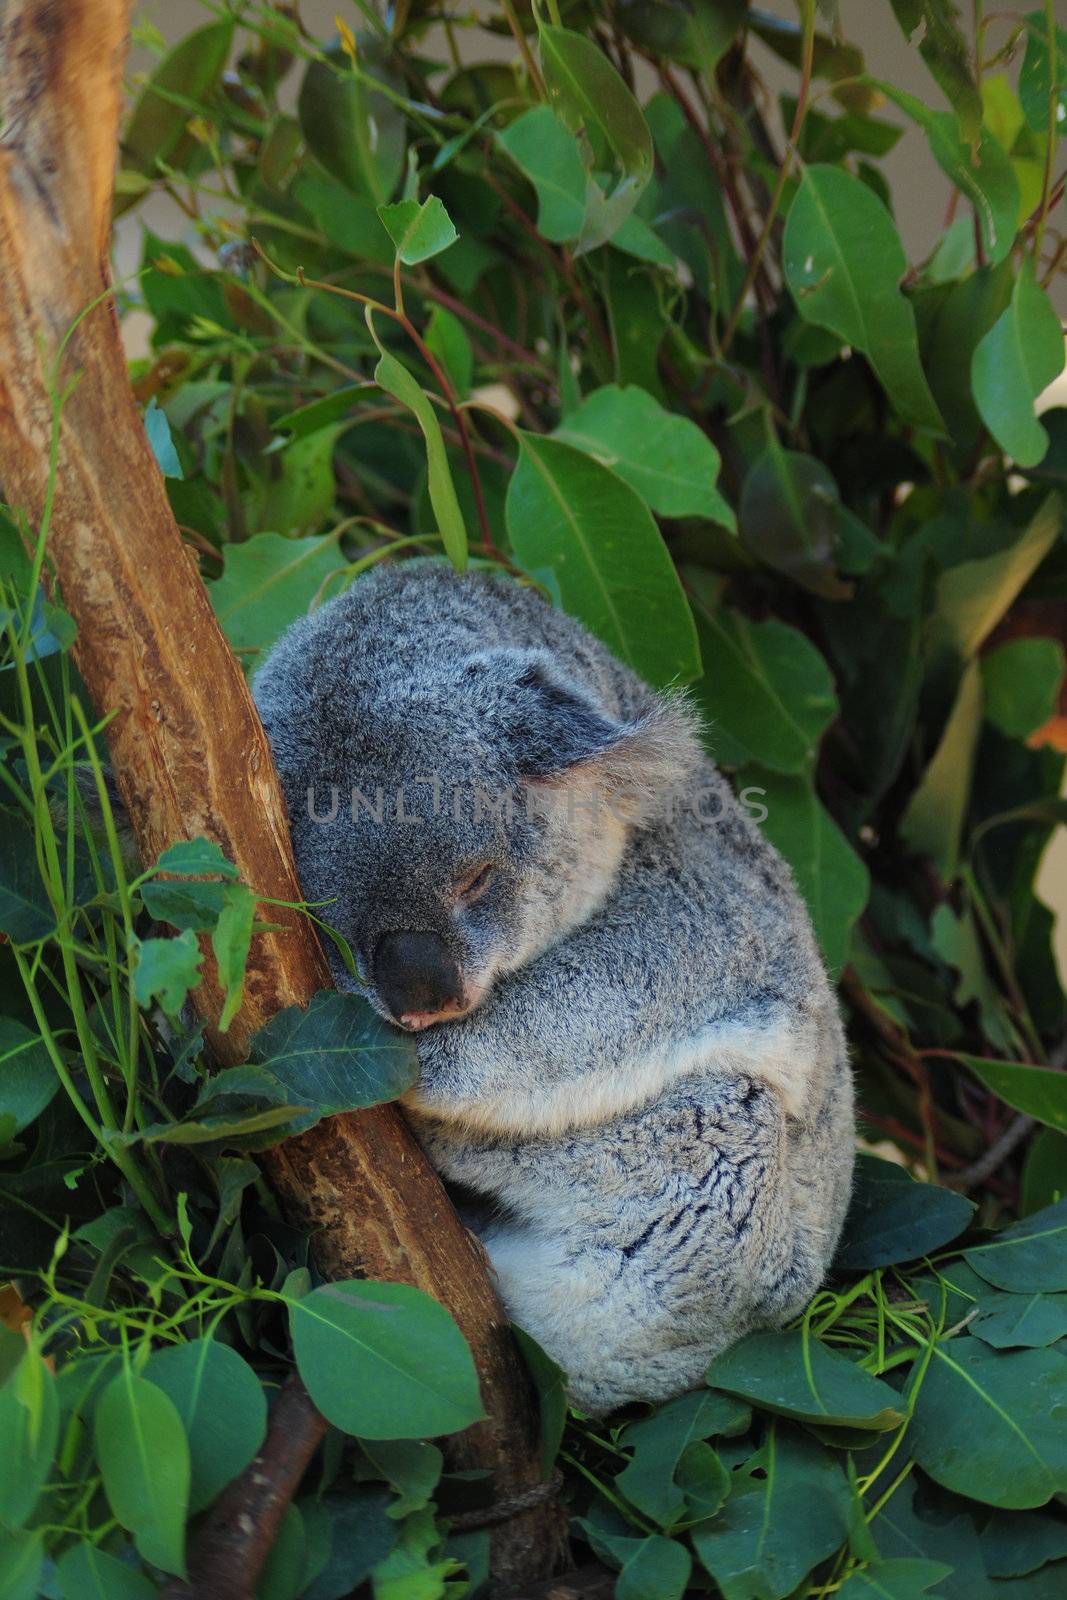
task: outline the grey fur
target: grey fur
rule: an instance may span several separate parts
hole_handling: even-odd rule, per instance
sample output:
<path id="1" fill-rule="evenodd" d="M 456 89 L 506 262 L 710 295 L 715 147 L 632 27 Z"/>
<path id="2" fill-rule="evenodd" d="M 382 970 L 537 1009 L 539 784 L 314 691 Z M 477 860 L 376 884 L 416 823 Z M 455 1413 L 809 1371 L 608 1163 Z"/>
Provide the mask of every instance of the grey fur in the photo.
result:
<path id="1" fill-rule="evenodd" d="M 336 898 L 326 914 L 350 939 L 365 972 L 382 933 L 405 927 L 440 933 L 480 1002 L 462 1019 L 437 1023 L 419 1034 L 421 1081 L 407 1103 L 423 1144 L 445 1178 L 475 1194 L 481 1232 L 510 1312 L 568 1370 L 574 1402 L 597 1414 L 634 1399 L 665 1399 L 699 1382 L 711 1357 L 749 1329 L 793 1317 L 821 1282 L 848 1200 L 853 1150 L 852 1089 L 839 1013 L 791 874 L 701 750 L 693 717 L 681 697 L 656 695 L 579 625 L 517 582 L 420 561 L 378 569 L 288 632 L 259 671 L 254 687 L 286 790 L 299 872 L 309 899 Z M 555 803 L 475 820 L 468 804 L 457 821 L 446 795 L 481 783 Z M 496 863 L 495 878 L 474 907 L 455 900 L 454 882 L 483 859 Z M 347 802 L 353 784 L 373 802 L 378 784 L 389 798 L 404 784 L 406 822 L 386 797 L 381 823 Z M 316 823 L 307 815 L 310 784 L 320 813 L 329 810 L 329 785 L 341 791 L 336 820 Z M 435 815 L 431 785 L 412 782 L 432 769 L 443 781 L 446 801 Z"/>

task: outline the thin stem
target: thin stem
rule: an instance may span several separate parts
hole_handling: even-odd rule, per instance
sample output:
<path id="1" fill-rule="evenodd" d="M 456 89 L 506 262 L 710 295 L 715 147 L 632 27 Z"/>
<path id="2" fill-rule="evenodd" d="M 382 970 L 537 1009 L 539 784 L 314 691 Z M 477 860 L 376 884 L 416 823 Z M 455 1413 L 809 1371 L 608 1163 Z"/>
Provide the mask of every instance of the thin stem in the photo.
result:
<path id="1" fill-rule="evenodd" d="M 1045 0 L 1045 13 L 1049 74 L 1049 92 L 1047 129 L 1041 203 L 1035 232 L 1034 253 L 1035 264 L 1039 261 L 1042 244 L 1051 204 L 1052 172 L 1057 136 L 1056 114 L 1058 103 L 1057 80 L 1057 39 L 1053 0 Z"/>
<path id="2" fill-rule="evenodd" d="M 510 0 L 501 0 L 503 10 L 510 30 L 518 48 L 532 86 L 539 99 L 543 100 L 547 98 L 546 87 L 539 68 L 533 57 Z"/>
<path id="3" fill-rule="evenodd" d="M 723 333 L 720 347 L 722 356 L 727 355 L 749 294 L 752 290 L 780 207 L 786 183 L 806 117 L 811 87 L 815 32 L 815 0 L 802 0 L 803 17 L 802 60 L 798 97 L 787 149 L 779 169 L 775 187 L 753 250 L 750 256 L 744 281 Z"/>

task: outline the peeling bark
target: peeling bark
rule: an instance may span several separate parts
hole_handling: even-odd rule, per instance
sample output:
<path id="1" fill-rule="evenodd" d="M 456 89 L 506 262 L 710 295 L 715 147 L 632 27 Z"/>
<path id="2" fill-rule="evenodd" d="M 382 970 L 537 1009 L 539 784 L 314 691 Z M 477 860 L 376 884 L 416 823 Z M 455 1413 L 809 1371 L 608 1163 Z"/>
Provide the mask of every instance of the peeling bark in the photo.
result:
<path id="1" fill-rule="evenodd" d="M 259 896 L 299 900 L 284 806 L 267 743 L 244 679 L 216 623 L 193 558 L 182 543 L 132 395 L 108 283 L 111 195 L 130 0 L 7 0 L 0 16 L 0 472 L 8 500 L 38 524 L 45 503 L 52 416 L 50 373 L 62 340 L 80 316 L 62 359 L 61 381 L 81 375 L 62 412 L 54 506 L 48 544 L 51 574 L 79 629 L 75 659 L 98 709 L 115 712 L 107 731 L 117 778 L 144 861 L 178 839 L 204 835 L 218 842 Z M 459 1463 L 493 1468 L 498 1496 L 514 1496 L 537 1482 L 536 1418 L 525 1377 L 478 1247 L 462 1227 L 400 1113 L 387 1107 L 331 1119 L 264 1156 L 267 1172 L 290 1217 L 312 1233 L 318 1264 L 328 1277 L 364 1272 L 417 1284 L 449 1307 L 472 1346 L 489 1418 L 456 1441 Z M 306 1003 L 330 979 L 308 921 L 272 906 L 280 931 L 255 934 L 243 1005 L 226 1035 L 208 1034 L 220 1064 L 242 1059 L 250 1036 L 281 1007 Z M 499 1578 L 520 1583 L 549 1572 L 561 1541 L 559 1509 L 549 1504 L 514 1519 L 494 1534 L 494 1569 Z M 221 1010 L 221 992 L 209 960 L 194 999 L 210 1028 Z M 286 1501 L 276 1495 L 263 1511 L 264 1525 L 276 1529 Z M 256 1574 L 248 1564 L 229 1595 L 251 1594 Z"/>

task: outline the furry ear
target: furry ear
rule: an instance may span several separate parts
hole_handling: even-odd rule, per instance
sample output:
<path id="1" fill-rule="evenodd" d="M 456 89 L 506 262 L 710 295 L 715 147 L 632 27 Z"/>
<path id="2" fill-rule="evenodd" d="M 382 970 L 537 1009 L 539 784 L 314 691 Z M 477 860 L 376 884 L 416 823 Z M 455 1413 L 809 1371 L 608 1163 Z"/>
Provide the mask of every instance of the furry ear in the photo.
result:
<path id="1" fill-rule="evenodd" d="M 505 703 L 513 761 L 520 781 L 554 786 L 586 774 L 607 794 L 616 796 L 640 812 L 685 781 L 701 758 L 698 720 L 681 694 L 663 694 L 635 718 L 620 721 L 599 707 L 588 690 L 565 676 L 545 651 L 502 651 L 485 653 L 495 658 L 495 669 L 507 668 L 509 683 Z"/>

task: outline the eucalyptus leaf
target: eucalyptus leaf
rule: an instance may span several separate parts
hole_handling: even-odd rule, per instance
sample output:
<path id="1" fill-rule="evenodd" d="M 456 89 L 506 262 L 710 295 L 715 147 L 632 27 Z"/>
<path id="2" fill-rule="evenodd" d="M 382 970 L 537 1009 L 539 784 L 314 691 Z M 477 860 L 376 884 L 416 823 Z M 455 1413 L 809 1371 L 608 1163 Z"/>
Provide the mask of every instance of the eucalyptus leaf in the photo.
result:
<path id="1" fill-rule="evenodd" d="M 418 1072 L 417 1054 L 412 1037 L 386 1025 L 361 994 L 319 991 L 306 1008 L 291 1006 L 277 1013 L 250 1041 L 250 1061 L 265 1069 L 295 1103 L 307 1105 L 317 1117 L 364 1107 L 396 1098 L 416 1080 Z"/>
<path id="2" fill-rule="evenodd" d="M 27 1522 L 33 1513 L 46 1481 L 54 1469 L 54 1459 L 59 1437 L 59 1407 L 54 1378 L 38 1350 L 31 1345 L 0 1388 L 0 1437 L 3 1441 L 3 1450 L 0 1454 L 0 1522 L 6 1529 L 17 1529 Z"/>
<path id="3" fill-rule="evenodd" d="M 564 605 L 642 676 L 655 685 L 690 681 L 699 673 L 700 663 L 694 623 L 682 588 L 658 529 L 641 498 L 621 478 L 572 445 L 523 432 L 519 457 L 507 491 L 506 520 L 514 554 L 528 571 L 551 566 L 557 577 Z"/>
<path id="4" fill-rule="evenodd" d="M 833 1456 L 802 1433 L 771 1423 L 759 1457 L 751 1464 L 761 1471 L 737 1473 L 731 1494 L 719 1514 L 692 1530 L 691 1538 L 698 1557 L 718 1585 L 725 1600 L 784 1600 L 818 1564 L 836 1549 L 847 1533 L 852 1501 L 845 1476 Z"/>
<path id="5" fill-rule="evenodd" d="M 223 575 L 206 585 L 222 629 L 245 666 L 254 668 L 258 657 L 269 648 L 294 621 L 308 613 L 319 600 L 339 591 L 337 585 L 330 585 L 330 579 L 344 572 L 346 562 L 334 535 L 291 538 L 265 531 L 243 543 L 227 546 Z"/>
<path id="6" fill-rule="evenodd" d="M 973 1201 L 937 1185 L 916 1182 L 898 1165 L 863 1154 L 858 1157 L 851 1203 L 835 1259 L 838 1268 L 864 1271 L 922 1257 L 959 1236 L 967 1227 L 976 1210 Z"/>
<path id="7" fill-rule="evenodd" d="M 190 1464 L 189 1510 L 192 1515 L 213 1503 L 224 1487 L 248 1465 L 260 1447 L 266 1434 L 267 1407 L 262 1384 L 250 1367 L 233 1349 L 212 1337 L 200 1337 L 154 1351 L 141 1374 L 171 1399 L 180 1417 L 188 1441 Z"/>
<path id="8" fill-rule="evenodd" d="M 1004 451 L 1023 467 L 1033 467 L 1041 461 L 1048 449 L 1048 434 L 1034 414 L 1034 400 L 1064 369 L 1064 340 L 1058 317 L 1027 260 L 1019 272 L 1008 307 L 974 350 L 971 369 L 975 403 L 986 425 Z"/>
<path id="9" fill-rule="evenodd" d="M 421 203 L 413 199 L 404 199 L 396 203 L 378 207 L 378 214 L 394 244 L 399 260 L 406 265 L 416 265 L 439 254 L 455 242 L 458 237 L 457 231 L 442 202 L 436 195 L 431 195 Z"/>
<path id="10" fill-rule="evenodd" d="M 185 1577 L 185 1530 L 190 1478 L 189 1446 L 178 1410 L 167 1394 L 125 1364 L 100 1395 L 96 1405 L 94 1427 L 96 1453 L 107 1497 L 115 1517 L 132 1535 L 143 1558 L 166 1572 Z"/>
<path id="11" fill-rule="evenodd" d="M 406 1285 L 360 1280 L 346 1280 L 328 1284 L 289 1304 L 289 1317 L 297 1368 L 315 1404 L 334 1426 L 366 1439 L 419 1438 L 458 1431 L 482 1418 L 477 1372 L 466 1344 L 448 1311 L 424 1293 Z"/>
<path id="12" fill-rule="evenodd" d="M 541 104 L 523 113 L 496 136 L 499 143 L 536 191 L 538 205 L 537 228 L 542 237 L 554 243 L 576 241 L 581 234 L 586 208 L 587 175 L 577 138 L 549 106 Z"/>
<path id="13" fill-rule="evenodd" d="M 1062 1200 L 1005 1228 L 988 1243 L 972 1248 L 965 1253 L 965 1260 L 984 1279 L 998 1288 L 1015 1293 L 1067 1290 L 1067 1200 Z"/>
<path id="14" fill-rule="evenodd" d="M 835 974 L 845 962 L 850 927 L 863 911 L 869 894 L 869 874 L 866 866 L 822 804 L 808 775 L 785 775 L 754 767 L 746 769 L 747 792 L 758 797 L 767 814 L 761 825 L 764 832 L 792 868 L 809 911 L 827 965 Z"/>
<path id="15" fill-rule="evenodd" d="M 818 164 L 807 167 L 787 217 L 783 246 L 784 271 L 798 310 L 805 319 L 832 330 L 842 341 L 864 352 L 900 413 L 917 426 L 940 432 L 944 426 L 921 366 L 914 313 L 898 286 L 907 264 L 895 226 L 884 206 L 862 181 L 839 168 Z"/>
<path id="16" fill-rule="evenodd" d="M 1020 1063 L 989 1060 L 962 1053 L 957 1058 L 1004 1102 L 1015 1109 L 1026 1113 L 1062 1133 L 1067 1133 L 1067 1072 Z"/>
<path id="17" fill-rule="evenodd" d="M 578 250 L 588 251 L 610 239 L 637 203 L 653 172 L 653 140 L 636 99 L 593 39 L 565 28 L 541 22 L 538 28 L 542 71 L 554 106 L 571 131 L 589 136 L 599 134 L 613 154 L 619 171 L 612 191 L 605 195 L 591 176 L 588 180 L 585 215 Z"/>
<path id="18" fill-rule="evenodd" d="M 440 426 L 434 409 L 425 392 L 402 364 L 379 343 L 380 357 L 374 375 L 379 386 L 413 412 L 424 437 L 428 461 L 430 499 L 447 554 L 457 570 L 464 570 L 467 563 L 467 533 L 453 482 Z"/>
<path id="19" fill-rule="evenodd" d="M 1052 1350 L 996 1351 L 979 1339 L 966 1336 L 935 1344 L 931 1364 L 918 1391 L 909 1437 L 916 1461 L 938 1483 L 985 1504 L 1006 1508 L 1039 1506 L 1067 1488 L 1067 1433 L 1061 1423 L 1067 1412 L 1067 1357 Z"/>
<path id="20" fill-rule="evenodd" d="M 901 1423 L 900 1397 L 889 1386 L 825 1344 L 794 1330 L 750 1334 L 712 1361 L 706 1377 L 708 1384 L 780 1415 L 829 1426 L 889 1429 Z"/>
<path id="21" fill-rule="evenodd" d="M 404 118 L 396 104 L 363 77 L 363 67 L 370 67 L 374 77 L 388 84 L 391 76 L 381 54 L 367 40 L 361 55 L 362 66 L 357 68 L 339 47 L 333 47 L 308 62 L 299 93 L 298 110 L 300 125 L 309 147 L 324 168 L 356 194 L 368 197 L 378 206 L 389 200 L 403 172 L 405 148 Z"/>
<path id="22" fill-rule="evenodd" d="M 735 516 L 716 487 L 721 463 L 719 455 L 709 438 L 690 419 L 668 412 L 645 390 L 633 385 L 623 388 L 609 384 L 588 395 L 554 432 L 554 436 L 589 454 L 616 473 L 642 496 L 652 511 L 664 516 L 704 516 L 731 529 L 735 527 Z"/>

